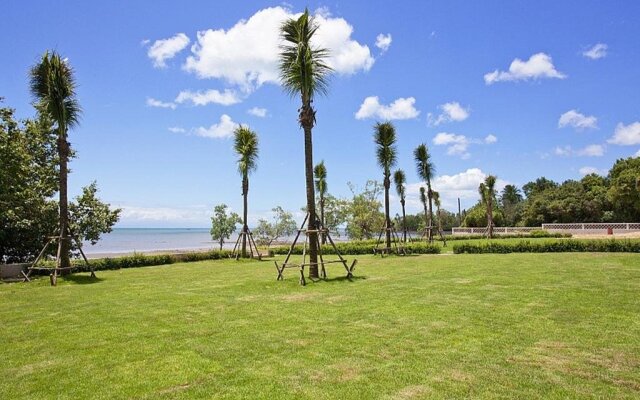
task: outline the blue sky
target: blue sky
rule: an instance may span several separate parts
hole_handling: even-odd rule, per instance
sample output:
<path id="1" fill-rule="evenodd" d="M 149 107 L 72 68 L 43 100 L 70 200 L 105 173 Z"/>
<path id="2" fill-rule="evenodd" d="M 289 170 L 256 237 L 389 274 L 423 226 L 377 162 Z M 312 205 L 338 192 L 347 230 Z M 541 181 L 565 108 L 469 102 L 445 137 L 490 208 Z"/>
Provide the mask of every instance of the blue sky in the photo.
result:
<path id="1" fill-rule="evenodd" d="M 568 2 L 546 1 L 450 1 L 404 2 L 363 1 L 299 2 L 228 1 L 146 2 L 20 1 L 3 5 L 3 23 L 0 27 L 0 97 L 22 117 L 33 115 L 27 80 L 28 69 L 46 49 L 55 49 L 70 60 L 79 82 L 78 97 L 84 111 L 81 125 L 69 134 L 79 157 L 73 163 L 69 189 L 76 195 L 81 187 L 97 179 L 104 200 L 124 208 L 120 227 L 206 227 L 214 204 L 225 203 L 238 212 L 241 207 L 240 184 L 229 134 L 236 123 L 247 124 L 260 135 L 260 166 L 251 179 L 250 220 L 267 217 L 276 204 L 295 212 L 305 203 L 302 133 L 295 120 L 299 100 L 287 97 L 278 85 L 274 59 L 277 37 L 273 28 L 284 18 L 310 7 L 321 24 L 319 43 L 330 47 L 334 69 L 328 96 L 316 99 L 318 123 L 314 130 L 314 161 L 326 160 L 330 193 L 350 197 L 347 181 L 361 186 L 369 179 L 382 179 L 375 162 L 372 124 L 390 118 L 398 130 L 399 165 L 409 175 L 409 212 L 419 211 L 416 195 L 419 187 L 411 152 L 420 142 L 429 145 L 438 172 L 433 187 L 441 192 L 445 207 L 454 211 L 457 196 L 465 208 L 475 204 L 477 183 L 487 174 L 496 174 L 502 183 L 521 185 L 542 175 L 555 180 L 578 179 L 588 171 L 605 173 L 616 159 L 640 154 L 640 3 L 633 1 L 596 1 Z M 400 209 L 394 196 L 392 213 Z"/>

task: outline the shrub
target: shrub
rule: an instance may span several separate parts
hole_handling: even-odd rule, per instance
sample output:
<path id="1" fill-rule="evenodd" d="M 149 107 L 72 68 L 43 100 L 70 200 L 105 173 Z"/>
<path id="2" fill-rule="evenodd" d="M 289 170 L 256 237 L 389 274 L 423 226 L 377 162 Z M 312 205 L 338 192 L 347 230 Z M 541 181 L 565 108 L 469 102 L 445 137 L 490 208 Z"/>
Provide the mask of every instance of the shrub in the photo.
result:
<path id="1" fill-rule="evenodd" d="M 376 240 L 365 240 L 361 241 L 343 242 L 336 243 L 336 247 L 342 256 L 343 255 L 373 254 L 376 244 Z M 406 244 L 403 246 L 407 252 L 415 254 L 439 254 L 441 249 L 438 245 L 430 244 L 423 242 L 412 242 Z M 291 247 L 289 246 L 280 246 L 272 248 L 273 255 L 286 255 Z M 332 245 L 325 245 L 321 247 L 323 254 L 331 255 L 336 254 Z M 293 250 L 292 254 L 297 255 L 301 255 L 303 251 L 303 245 L 296 245 Z"/>
<path id="2" fill-rule="evenodd" d="M 508 243 L 492 242 L 477 244 L 466 243 L 452 246 L 455 254 L 469 253 L 467 254 L 495 253 L 523 253 L 528 252 L 532 253 L 559 252 L 623 252 L 640 253 L 640 241 L 624 240 L 612 240 L 569 240 L 549 242 L 534 243 L 525 240 L 514 243 Z"/>

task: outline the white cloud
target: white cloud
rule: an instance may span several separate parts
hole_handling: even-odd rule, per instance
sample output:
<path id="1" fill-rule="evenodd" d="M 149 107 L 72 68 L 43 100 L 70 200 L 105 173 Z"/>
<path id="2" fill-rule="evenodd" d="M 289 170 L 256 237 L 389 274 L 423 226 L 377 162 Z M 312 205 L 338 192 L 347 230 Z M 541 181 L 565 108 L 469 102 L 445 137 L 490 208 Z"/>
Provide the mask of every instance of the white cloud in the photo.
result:
<path id="1" fill-rule="evenodd" d="M 580 149 L 575 150 L 570 146 L 566 145 L 566 146 L 559 147 L 559 146 L 554 149 L 554 154 L 558 156 L 566 156 L 564 157 L 575 156 L 599 157 L 604 155 L 604 151 L 605 149 L 603 145 L 596 144 L 592 144 Z"/>
<path id="2" fill-rule="evenodd" d="M 570 110 L 561 115 L 558 122 L 558 127 L 562 128 L 566 126 L 570 126 L 578 130 L 591 129 L 597 129 L 597 118 L 594 116 L 586 116 L 582 114 L 575 110 Z"/>
<path id="3" fill-rule="evenodd" d="M 451 133 L 440 132 L 434 137 L 433 142 L 436 145 L 441 145 L 448 146 L 447 151 L 447 155 L 460 155 L 462 159 L 467 159 L 470 155 L 468 151 L 468 147 L 470 143 L 469 139 L 463 135 L 458 135 Z"/>
<path id="4" fill-rule="evenodd" d="M 466 109 L 457 102 L 448 102 L 437 107 L 443 112 L 439 116 L 435 117 L 430 113 L 428 115 L 428 121 L 429 125 L 433 126 L 437 126 L 443 123 L 455 121 L 461 121 L 466 120 L 469 116 L 469 110 L 467 107 Z"/>
<path id="5" fill-rule="evenodd" d="M 381 105 L 377 96 L 370 96 L 365 99 L 355 115 L 355 119 L 377 118 L 385 120 L 399 120 L 416 118 L 420 112 L 415 107 L 415 98 L 411 97 L 407 98 L 399 98 L 389 105 Z"/>
<path id="6" fill-rule="evenodd" d="M 597 174 L 602 176 L 606 175 L 606 171 L 601 170 L 594 167 L 593 167 L 586 166 L 579 169 L 579 173 L 584 176 L 586 175 L 593 174 Z"/>
<path id="7" fill-rule="evenodd" d="M 248 110 L 247 109 L 247 113 L 254 116 L 262 118 L 266 117 L 267 113 L 267 109 L 266 108 L 254 107 Z"/>
<path id="8" fill-rule="evenodd" d="M 640 157 L 640 151 L 639 149 L 637 153 L 635 153 L 634 157 Z"/>
<path id="9" fill-rule="evenodd" d="M 232 90 L 226 89 L 222 92 L 214 89 L 209 89 L 211 90 L 194 92 L 187 90 L 181 91 L 174 101 L 181 104 L 187 101 L 191 102 L 195 105 L 203 106 L 212 103 L 223 105 L 232 105 L 240 102 L 241 100 L 236 92 Z"/>
<path id="10" fill-rule="evenodd" d="M 229 115 L 223 114 L 220 119 L 220 123 L 211 125 L 209 128 L 199 127 L 194 130 L 194 133 L 198 136 L 210 138 L 228 138 L 233 136 L 233 131 L 239 125 L 233 121 Z"/>
<path id="11" fill-rule="evenodd" d="M 161 108 L 166 108 L 175 109 L 177 105 L 171 102 L 163 102 L 159 100 L 152 98 L 147 98 L 146 102 L 147 106 Z"/>
<path id="12" fill-rule="evenodd" d="M 457 198 L 464 200 L 475 200 L 479 199 L 478 188 L 480 183 L 484 181 L 488 174 L 477 168 L 470 168 L 463 172 L 452 175 L 443 175 L 437 176 L 432 180 L 432 189 L 439 192 L 444 206 L 457 209 Z M 419 201 L 419 187 L 425 184 L 421 182 L 413 183 L 407 185 L 407 199 L 413 206 L 416 210 L 423 211 Z M 501 191 L 509 182 L 502 179 L 498 178 L 496 184 L 496 190 Z"/>
<path id="13" fill-rule="evenodd" d="M 222 79 L 249 92 L 265 83 L 279 84 L 278 61 L 281 41 L 278 30 L 285 20 L 298 15 L 283 7 L 278 6 L 260 10 L 246 20 L 241 20 L 228 30 L 221 29 L 201 31 L 197 32 L 197 41 L 191 48 L 192 54 L 187 59 L 183 69 L 195 73 L 198 77 Z M 353 28 L 344 18 L 332 18 L 325 8 L 314 16 L 319 28 L 316 33 L 314 45 L 330 49 L 330 56 L 326 62 L 339 74 L 353 74 L 359 71 L 368 71 L 375 61 L 368 47 L 352 39 Z"/>
<path id="14" fill-rule="evenodd" d="M 383 35 L 385 34 L 380 34 L 376 37 L 376 41 L 375 45 L 384 52 L 386 52 L 390 46 L 392 42 L 392 38 L 391 34 Z"/>
<path id="15" fill-rule="evenodd" d="M 169 127 L 168 130 L 173 133 L 185 133 L 186 131 L 185 129 L 181 127 L 176 126 L 174 127 Z"/>
<path id="16" fill-rule="evenodd" d="M 635 145 L 640 144 L 640 122 L 635 122 L 628 125 L 624 125 L 623 123 L 618 123 L 614 132 L 614 136 L 607 141 L 608 143 L 620 145 Z"/>
<path id="17" fill-rule="evenodd" d="M 487 144 L 492 144 L 497 142 L 498 140 L 498 139 L 495 135 L 491 134 L 488 134 L 484 139 L 484 143 Z"/>
<path id="18" fill-rule="evenodd" d="M 515 81 L 546 78 L 550 78 L 565 79 L 566 75 L 556 70 L 551 57 L 544 53 L 538 53 L 533 55 L 526 61 L 516 58 L 511 62 L 508 72 L 496 70 L 483 76 L 486 84 L 490 85 L 496 82 L 505 81 Z"/>
<path id="19" fill-rule="evenodd" d="M 148 57 L 153 60 L 154 67 L 159 68 L 166 68 L 166 60 L 173 58 L 173 57 L 189 45 L 190 39 L 183 33 L 179 33 L 169 39 L 157 40 L 152 44 L 147 53 Z"/>
<path id="20" fill-rule="evenodd" d="M 602 43 L 598 43 L 589 49 L 584 51 L 582 54 L 586 57 L 595 60 L 606 57 L 607 53 L 608 46 L 607 45 Z"/>

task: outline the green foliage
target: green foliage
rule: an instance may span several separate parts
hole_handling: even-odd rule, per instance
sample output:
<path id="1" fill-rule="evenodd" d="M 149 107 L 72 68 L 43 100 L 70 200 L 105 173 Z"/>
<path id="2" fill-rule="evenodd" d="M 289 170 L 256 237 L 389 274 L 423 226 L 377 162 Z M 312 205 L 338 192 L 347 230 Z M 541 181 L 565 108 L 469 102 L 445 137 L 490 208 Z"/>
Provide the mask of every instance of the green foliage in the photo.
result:
<path id="1" fill-rule="evenodd" d="M 486 206 L 479 202 L 467 211 L 463 221 L 462 226 L 467 227 L 487 227 Z M 493 221 L 496 226 L 504 226 L 504 218 L 501 210 L 493 210 Z"/>
<path id="2" fill-rule="evenodd" d="M 99 241 L 102 234 L 111 232 L 112 228 L 119 219 L 120 209 L 111 209 L 109 204 L 101 202 L 96 195 L 98 191 L 97 184 L 94 180 L 89 186 L 83 188 L 80 196 L 76 197 L 75 202 L 71 203 L 69 208 L 71 219 L 72 232 L 93 245 Z"/>
<path id="3" fill-rule="evenodd" d="M 376 244 L 376 240 L 364 240 L 360 241 L 356 240 L 356 241 L 336 243 L 336 247 L 341 255 L 352 255 L 373 254 Z M 437 245 L 424 242 L 413 242 L 408 244 L 402 244 L 408 254 L 441 254 L 441 247 Z M 290 251 L 290 246 L 279 246 L 272 249 L 274 254 L 279 255 L 285 255 Z M 322 250 L 323 254 L 334 255 L 336 250 L 330 245 L 323 245 Z M 296 245 L 293 250 L 292 254 L 301 255 L 303 251 L 303 245 Z"/>
<path id="4" fill-rule="evenodd" d="M 405 188 L 406 181 L 406 177 L 404 171 L 401 169 L 397 169 L 394 173 L 393 177 L 396 190 L 396 192 L 400 198 L 402 203 L 403 202 L 405 201 L 406 193 L 406 186 Z"/>
<path id="5" fill-rule="evenodd" d="M 569 239 L 557 241 L 537 243 L 524 240 L 516 243 L 498 242 L 490 242 L 477 244 L 473 243 L 466 243 L 452 246 L 454 254 L 458 254 L 467 253 L 471 254 L 492 253 L 543 253 L 566 252 L 621 252 L 640 253 L 640 241 L 626 240 L 578 240 Z"/>
<path id="6" fill-rule="evenodd" d="M 338 198 L 328 193 L 324 198 L 324 217 L 325 219 L 324 224 L 332 236 L 339 237 L 340 233 L 339 227 L 347 222 L 349 213 L 351 208 L 351 203 L 347 200 Z"/>
<path id="7" fill-rule="evenodd" d="M 382 190 L 382 186 L 377 181 L 368 180 L 361 192 L 358 192 L 356 186 L 350 183 L 349 184 L 353 197 L 349 205 L 346 230 L 349 237 L 356 240 L 365 239 L 370 239 L 379 233 L 384 225 L 384 215 L 380 210 L 381 204 L 378 198 Z"/>
<path id="8" fill-rule="evenodd" d="M 523 198 L 520 190 L 514 185 L 509 184 L 505 186 L 500 195 L 499 204 L 504 217 L 504 222 L 505 226 L 517 226 L 521 218 L 523 203 Z"/>
<path id="9" fill-rule="evenodd" d="M 291 213 L 284 210 L 280 205 L 272 209 L 273 214 L 274 212 L 273 222 L 271 223 L 264 219 L 260 219 L 257 226 L 253 232 L 257 237 L 258 244 L 270 246 L 273 242 L 279 238 L 289 236 L 295 233 L 297 229 L 296 223 Z"/>
<path id="10" fill-rule="evenodd" d="M 241 125 L 234 130 L 234 149 L 239 158 L 238 159 L 238 170 L 244 179 L 252 172 L 256 170 L 258 157 L 258 135 L 247 127 Z"/>
<path id="11" fill-rule="evenodd" d="M 222 250 L 225 240 L 229 239 L 232 234 L 236 231 L 236 225 L 243 222 L 238 215 L 239 214 L 233 213 L 227 214 L 227 204 L 219 204 L 214 207 L 214 214 L 211 218 L 212 225 L 210 231 L 211 236 L 213 241 L 218 241 L 220 250 Z"/>
<path id="12" fill-rule="evenodd" d="M 383 169 L 386 182 L 389 178 L 390 174 L 390 169 L 394 167 L 397 161 L 397 152 L 395 144 L 396 140 L 396 135 L 395 128 L 391 122 L 386 122 L 382 123 L 378 122 L 374 127 L 374 142 L 376 145 L 376 158 L 379 166 Z"/>
<path id="13" fill-rule="evenodd" d="M 314 167 L 315 187 L 320 197 L 323 198 L 327 192 L 328 188 L 326 178 L 327 180 L 327 170 L 323 160 Z"/>
<path id="14" fill-rule="evenodd" d="M 608 178 L 610 182 L 610 186 L 607 192 L 607 198 L 613 206 L 616 221 L 636 221 L 640 220 L 640 190 L 639 186 L 640 178 L 640 157 L 632 157 L 625 159 L 620 159 L 616 161 L 609 173 Z"/>
<path id="15" fill-rule="evenodd" d="M 429 182 L 433 177 L 435 173 L 435 168 L 431 159 L 427 146 L 424 144 L 420 144 L 414 151 L 414 160 L 416 164 L 416 168 L 418 176 L 425 182 Z"/>

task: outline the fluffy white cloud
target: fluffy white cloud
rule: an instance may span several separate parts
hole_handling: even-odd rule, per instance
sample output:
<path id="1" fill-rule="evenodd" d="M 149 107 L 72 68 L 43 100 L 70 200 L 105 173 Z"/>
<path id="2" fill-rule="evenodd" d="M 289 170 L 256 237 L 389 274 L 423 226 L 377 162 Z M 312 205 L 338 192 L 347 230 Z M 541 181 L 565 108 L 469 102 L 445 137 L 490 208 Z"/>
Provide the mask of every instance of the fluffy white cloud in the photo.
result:
<path id="1" fill-rule="evenodd" d="M 502 71 L 496 70 L 484 75 L 485 84 L 490 85 L 496 82 L 505 81 L 515 81 L 546 78 L 550 78 L 565 79 L 566 75 L 556 70 L 551 57 L 544 53 L 538 53 L 533 55 L 526 61 L 517 58 L 512 61 L 508 71 Z"/>
<path id="2" fill-rule="evenodd" d="M 355 115 L 355 119 L 377 118 L 385 120 L 399 120 L 416 118 L 420 112 L 415 107 L 415 98 L 411 97 L 407 98 L 399 98 L 389 105 L 381 105 L 377 96 L 371 96 L 366 98 Z"/>
<path id="3" fill-rule="evenodd" d="M 432 180 L 432 189 L 439 192 L 444 206 L 446 207 L 457 208 L 457 198 L 464 200 L 474 200 L 479 199 L 478 189 L 479 185 L 489 175 L 478 168 L 470 168 L 463 172 L 452 175 L 443 175 L 437 176 Z M 407 185 L 407 199 L 414 209 L 422 210 L 419 200 L 419 188 L 425 184 L 419 181 L 418 183 L 412 183 Z M 496 185 L 496 190 L 501 191 L 509 182 L 502 179 L 498 178 Z"/>
<path id="4" fill-rule="evenodd" d="M 152 59 L 154 67 L 158 68 L 162 68 L 166 67 L 166 60 L 173 58 L 174 56 L 187 47 L 190 42 L 190 40 L 185 33 L 179 33 L 168 39 L 157 40 L 152 44 L 147 53 L 148 57 Z"/>
<path id="5" fill-rule="evenodd" d="M 462 106 L 457 102 L 448 102 L 437 107 L 443 112 L 436 117 L 429 113 L 428 116 L 428 121 L 429 125 L 436 126 L 440 125 L 442 123 L 456 121 L 461 121 L 466 120 L 469 116 L 469 109 Z"/>
<path id="6" fill-rule="evenodd" d="M 195 105 L 203 106 L 212 103 L 223 105 L 232 105 L 240 102 L 241 100 L 236 92 L 232 90 L 226 89 L 222 92 L 214 89 L 209 89 L 211 90 L 194 92 L 187 90 L 180 92 L 174 101 L 181 104 L 188 101 L 192 102 Z"/>
<path id="7" fill-rule="evenodd" d="M 279 34 L 279 29 L 282 23 L 289 18 L 299 16 L 286 8 L 278 6 L 260 10 L 246 20 L 241 20 L 228 30 L 221 29 L 201 31 L 197 32 L 197 42 L 191 47 L 192 55 L 187 58 L 184 69 L 194 73 L 201 78 L 212 78 L 221 79 L 250 91 L 266 83 L 279 84 L 278 71 L 278 58 L 281 41 Z M 369 48 L 352 39 L 353 28 L 344 18 L 333 18 L 327 11 L 315 14 L 315 20 L 319 25 L 314 45 L 330 49 L 330 56 L 326 62 L 339 74 L 353 74 L 359 71 L 368 71 L 375 62 Z"/>
<path id="8" fill-rule="evenodd" d="M 266 117 L 267 113 L 267 109 L 266 108 L 254 107 L 248 110 L 247 109 L 247 113 L 254 116 L 262 118 Z"/>
<path id="9" fill-rule="evenodd" d="M 640 157 L 640 151 L 639 149 L 637 153 L 635 153 L 634 157 Z"/>
<path id="10" fill-rule="evenodd" d="M 582 54 L 586 57 L 594 60 L 606 57 L 607 53 L 608 46 L 607 45 L 602 43 L 598 43 L 589 49 L 584 51 Z"/>
<path id="11" fill-rule="evenodd" d="M 169 127 L 168 130 L 173 133 L 184 133 L 187 131 L 184 128 L 175 126 L 176 127 Z"/>
<path id="12" fill-rule="evenodd" d="M 147 98 L 146 102 L 147 106 L 161 108 L 167 108 L 174 109 L 176 108 L 176 104 L 171 102 L 163 102 L 159 100 L 152 98 Z"/>
<path id="13" fill-rule="evenodd" d="M 574 149 L 570 146 L 565 146 L 559 147 L 559 146 L 554 149 L 554 154 L 558 156 L 567 156 L 565 157 L 574 156 L 599 157 L 604 155 L 604 146 L 597 144 L 593 144 L 585 147 L 581 149 Z"/>
<path id="14" fill-rule="evenodd" d="M 640 144 L 640 122 L 635 122 L 628 125 L 625 125 L 619 122 L 616 128 L 613 137 L 608 140 L 608 143 L 620 145 L 635 145 Z"/>
<path id="15" fill-rule="evenodd" d="M 603 171 L 594 167 L 593 167 L 586 166 L 579 169 L 579 173 L 584 176 L 587 175 L 591 174 L 606 175 L 606 171 Z"/>
<path id="16" fill-rule="evenodd" d="M 392 38 L 391 34 L 383 35 L 385 34 L 380 34 L 376 37 L 376 41 L 375 45 L 384 52 L 386 52 L 390 46 L 392 42 Z"/>
<path id="17" fill-rule="evenodd" d="M 199 127 L 194 130 L 194 133 L 198 136 L 210 138 L 228 138 L 233 136 L 233 131 L 239 125 L 232 120 L 230 116 L 223 114 L 220 119 L 220 122 L 212 125 L 208 128 L 203 127 Z"/>
<path id="18" fill-rule="evenodd" d="M 469 139 L 463 135 L 458 135 L 451 133 L 440 132 L 434 137 L 433 142 L 436 145 L 441 145 L 448 146 L 447 151 L 447 155 L 460 155 L 464 159 L 468 158 L 470 155 L 467 150 L 470 143 Z"/>
<path id="19" fill-rule="evenodd" d="M 485 144 L 492 144 L 497 142 L 498 140 L 496 136 L 492 134 L 488 134 L 484 139 Z"/>
<path id="20" fill-rule="evenodd" d="M 586 116 L 582 114 L 575 110 L 570 110 L 561 115 L 558 122 L 558 127 L 561 128 L 568 126 L 574 127 L 578 130 L 591 129 L 597 129 L 597 118 L 594 116 Z"/>

